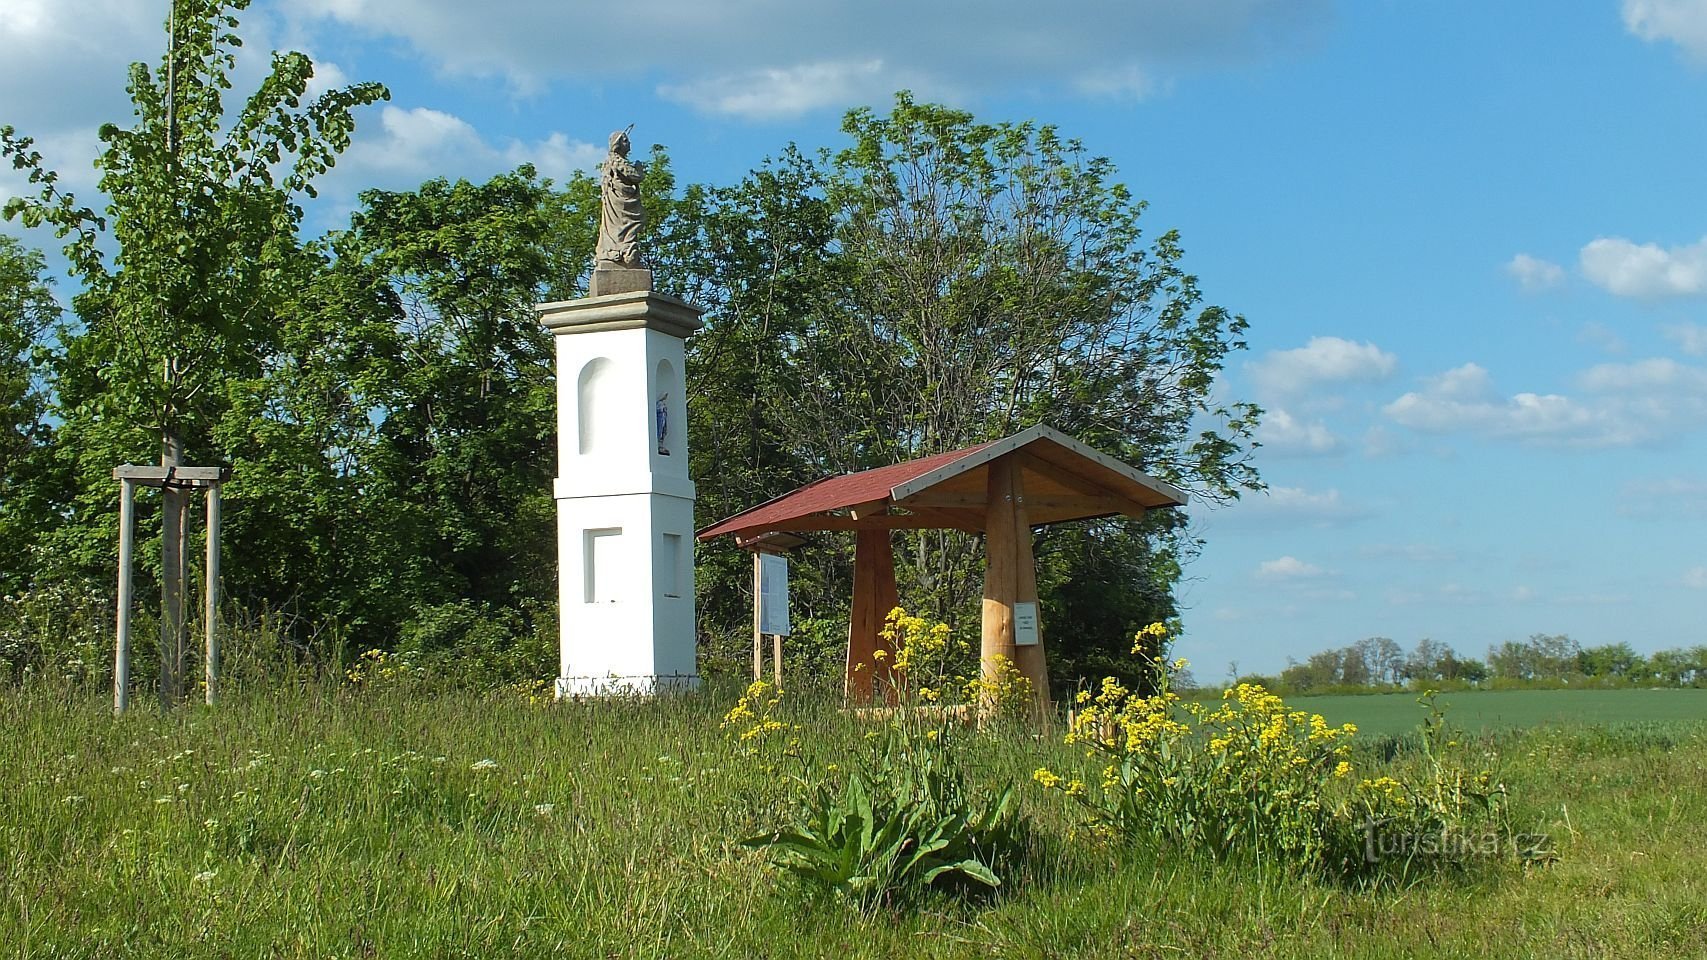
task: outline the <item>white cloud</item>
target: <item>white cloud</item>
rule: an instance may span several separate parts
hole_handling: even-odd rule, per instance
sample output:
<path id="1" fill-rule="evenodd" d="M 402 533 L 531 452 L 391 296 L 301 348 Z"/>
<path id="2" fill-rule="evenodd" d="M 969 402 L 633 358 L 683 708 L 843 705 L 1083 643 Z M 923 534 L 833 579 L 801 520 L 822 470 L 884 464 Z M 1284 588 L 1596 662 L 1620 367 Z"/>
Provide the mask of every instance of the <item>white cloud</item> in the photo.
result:
<path id="1" fill-rule="evenodd" d="M 426 107 L 404 108 L 386 104 L 380 111 L 378 130 L 359 126 L 355 141 L 336 169 L 339 180 L 353 179 L 365 186 L 410 187 L 431 176 L 482 178 L 526 162 L 535 164 L 541 174 L 560 181 L 576 170 L 591 171 L 605 151 L 555 132 L 543 140 L 530 143 L 512 139 L 502 144 L 490 144 L 469 122 L 451 114 Z"/>
<path id="2" fill-rule="evenodd" d="M 1683 585 L 1692 589 L 1707 590 L 1707 566 L 1697 566 L 1686 571 L 1680 580 Z"/>
<path id="3" fill-rule="evenodd" d="M 1707 476 L 1674 476 L 1661 478 L 1629 481 L 1621 488 L 1619 512 L 1627 516 L 1669 519 L 1707 515 Z"/>
<path id="4" fill-rule="evenodd" d="M 1277 510 L 1321 516 L 1342 515 L 1346 510 L 1346 505 L 1338 488 L 1316 492 L 1300 487 L 1271 487 L 1266 492 L 1267 501 Z"/>
<path id="5" fill-rule="evenodd" d="M 1578 330 L 1577 339 L 1596 348 L 1605 353 L 1622 354 L 1629 348 L 1621 336 L 1611 328 L 1599 322 L 1591 321 L 1582 325 Z"/>
<path id="6" fill-rule="evenodd" d="M 1567 442 L 1588 439 L 1594 442 L 1618 442 L 1610 436 L 1612 429 L 1598 414 L 1561 395 L 1522 393 L 1504 399 L 1497 394 L 1487 371 L 1475 363 L 1467 363 L 1430 379 L 1422 390 L 1406 393 L 1383 408 L 1387 416 L 1396 422 L 1420 431 L 1438 433 L 1467 431 L 1514 439 Z"/>
<path id="7" fill-rule="evenodd" d="M 316 98 L 328 92 L 348 86 L 351 82 L 346 73 L 336 63 L 313 57 L 310 53 L 310 59 L 314 61 L 314 69 L 307 86 L 306 93 L 309 98 Z"/>
<path id="8" fill-rule="evenodd" d="M 1017 0 L 989 0 L 976 6 L 884 0 L 787 4 L 766 0 L 629 0 L 619 16 L 556 0 L 298 0 L 287 15 L 304 22 L 372 36 L 398 38 L 436 69 L 451 75 L 504 78 L 516 91 L 536 92 L 557 79 L 593 80 L 611 86 L 644 83 L 704 111 L 758 119 L 783 117 L 818 108 L 846 108 L 907 85 L 925 97 L 942 98 L 956 90 L 1037 89 L 1096 95 L 1142 96 L 1155 88 L 1157 75 L 1206 65 L 1266 57 L 1294 49 L 1334 14 L 1328 0 L 1087 0 L 1067 15 Z M 598 37 L 608 26 L 612 39 Z"/>
<path id="9" fill-rule="evenodd" d="M 833 61 L 800 64 L 784 68 L 760 68 L 683 83 L 660 85 L 657 90 L 660 97 L 689 105 L 704 112 L 734 115 L 749 119 L 768 120 L 800 115 L 821 108 L 837 108 L 864 102 L 881 102 L 898 86 L 908 85 L 886 70 L 881 58 L 861 61 Z"/>
<path id="10" fill-rule="evenodd" d="M 1696 295 L 1707 291 L 1707 238 L 1688 245 L 1666 248 L 1650 243 L 1640 245 L 1621 237 L 1601 237 L 1585 245 L 1579 255 L 1581 269 L 1588 279 L 1614 295 L 1648 299 Z"/>
<path id="11" fill-rule="evenodd" d="M 1287 350 L 1273 351 L 1249 365 L 1255 383 L 1265 394 L 1279 396 L 1296 396 L 1318 386 L 1343 383 L 1379 381 L 1391 375 L 1397 367 L 1397 357 L 1368 342 L 1360 343 L 1333 336 L 1319 336 L 1311 339 L 1304 347 Z"/>
<path id="12" fill-rule="evenodd" d="M 1630 362 L 1599 364 L 1584 371 L 1575 379 L 1588 397 L 1579 400 L 1559 394 L 1520 393 L 1507 397 L 1496 391 L 1487 370 L 1471 362 L 1430 379 L 1421 390 L 1406 393 L 1383 408 L 1391 420 L 1420 431 L 1434 433 L 1467 432 L 1496 438 L 1562 446 L 1601 447 L 1648 443 L 1701 427 L 1707 420 L 1707 370 L 1690 367 L 1665 357 Z"/>
<path id="13" fill-rule="evenodd" d="M 1662 334 L 1677 344 L 1679 349 L 1686 354 L 1693 356 L 1707 355 L 1707 326 L 1694 323 L 1679 323 L 1665 326 L 1662 330 Z"/>
<path id="14" fill-rule="evenodd" d="M 85 196 L 95 190 L 101 174 L 92 166 L 103 145 L 95 127 L 62 129 L 34 136 L 34 149 L 41 154 L 44 167 L 59 174 L 58 189 L 78 195 L 80 203 L 99 208 L 94 196 Z M 17 170 L 8 161 L 0 161 L 0 194 L 35 196 L 40 188 L 32 188 L 24 171 Z"/>
<path id="15" fill-rule="evenodd" d="M 1086 71 L 1076 78 L 1074 85 L 1079 91 L 1094 96 L 1118 99 L 1137 100 L 1151 96 L 1157 89 L 1156 79 L 1148 72 L 1136 64 L 1123 64 Z"/>
<path id="16" fill-rule="evenodd" d="M 576 171 L 591 173 L 604 158 L 607 149 L 593 144 L 571 139 L 561 132 L 553 132 L 545 140 L 530 143 L 514 140 L 509 141 L 504 150 L 507 163 L 512 166 L 525 162 L 532 163 L 542 175 L 558 183 L 564 182 Z"/>
<path id="17" fill-rule="evenodd" d="M 1697 0 L 1623 0 L 1623 17 L 1626 28 L 1635 35 L 1647 41 L 1668 40 L 1677 44 L 1692 57 L 1699 61 L 1707 61 L 1707 5 Z"/>
<path id="18" fill-rule="evenodd" d="M 1505 266 L 1505 271 L 1515 279 L 1523 290 L 1534 292 L 1558 286 L 1564 280 L 1564 269 L 1558 264 L 1523 253 L 1518 253 Z"/>
<path id="19" fill-rule="evenodd" d="M 1320 567 L 1298 559 L 1289 555 L 1261 562 L 1256 574 L 1261 579 L 1280 581 L 1291 581 L 1315 579 L 1324 576 L 1327 572 Z"/>
<path id="20" fill-rule="evenodd" d="M 1283 409 L 1273 408 L 1264 411 L 1255 436 L 1265 449 L 1275 453 L 1306 456 L 1332 454 L 1340 448 L 1340 439 L 1321 420 L 1303 421 Z"/>
<path id="21" fill-rule="evenodd" d="M 1372 544 L 1361 549 L 1361 554 L 1367 558 L 1381 560 L 1397 560 L 1412 563 L 1446 564 L 1459 562 L 1460 554 L 1455 551 L 1439 546 L 1427 544 Z"/>
<path id="22" fill-rule="evenodd" d="M 1338 489 L 1310 490 L 1303 487 L 1279 486 L 1248 495 L 1226 510 L 1223 516 L 1236 526 L 1273 528 L 1322 527 L 1340 526 L 1357 522 L 1371 515 L 1369 508 L 1347 500 Z"/>
<path id="23" fill-rule="evenodd" d="M 1408 446 L 1399 435 L 1378 423 L 1366 429 L 1362 438 L 1362 452 L 1365 457 L 1375 459 L 1391 456 L 1405 452 Z"/>
<path id="24" fill-rule="evenodd" d="M 1627 363 L 1609 363 L 1596 365 L 1583 372 L 1578 379 L 1585 389 L 1603 393 L 1622 394 L 1628 396 L 1681 399 L 1690 398 L 1707 398 L 1707 370 L 1685 365 L 1669 358 L 1650 358 Z"/>
<path id="25" fill-rule="evenodd" d="M 95 126 L 90 116 L 118 120 L 131 115 L 125 90 L 128 63 L 136 61 L 156 62 L 165 50 L 165 5 L 124 0 L 5 0 L 0 5 L 0 104 L 4 104 L 3 122 L 15 125 L 23 134 L 41 135 L 62 131 L 71 126 Z"/>

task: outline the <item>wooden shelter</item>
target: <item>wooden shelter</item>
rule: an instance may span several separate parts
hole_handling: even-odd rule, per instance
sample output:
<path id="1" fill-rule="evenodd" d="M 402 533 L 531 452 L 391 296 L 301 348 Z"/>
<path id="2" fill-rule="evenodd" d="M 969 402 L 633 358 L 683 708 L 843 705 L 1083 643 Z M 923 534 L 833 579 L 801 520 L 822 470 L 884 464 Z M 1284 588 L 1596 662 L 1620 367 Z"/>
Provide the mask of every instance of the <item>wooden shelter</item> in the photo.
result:
<path id="1" fill-rule="evenodd" d="M 820 480 L 699 531 L 698 539 L 734 534 L 741 543 L 773 534 L 851 529 L 856 535 L 854 586 L 845 689 L 851 702 L 870 701 L 879 677 L 891 680 L 887 667 L 892 657 L 877 657 L 884 618 L 897 601 L 890 531 L 900 529 L 955 529 L 984 534 L 987 562 L 983 597 L 981 661 L 985 676 L 995 680 L 1003 658 L 1016 665 L 1031 683 L 1041 705 L 1048 700 L 1048 677 L 1038 615 L 1031 528 L 1049 524 L 1122 515 L 1139 518 L 1146 510 L 1184 505 L 1187 494 L 1047 426 L 1039 425 L 1000 440 L 872 470 Z"/>

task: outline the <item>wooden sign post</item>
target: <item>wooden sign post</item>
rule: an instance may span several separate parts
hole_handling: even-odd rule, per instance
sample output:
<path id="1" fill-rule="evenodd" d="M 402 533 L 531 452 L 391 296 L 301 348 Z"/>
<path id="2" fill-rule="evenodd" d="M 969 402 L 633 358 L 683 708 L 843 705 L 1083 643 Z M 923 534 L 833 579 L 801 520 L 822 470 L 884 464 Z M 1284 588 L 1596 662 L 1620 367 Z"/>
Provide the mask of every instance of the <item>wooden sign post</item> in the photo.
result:
<path id="1" fill-rule="evenodd" d="M 754 550 L 754 681 L 762 678 L 763 638 L 768 635 L 772 638 L 773 682 L 779 689 L 782 684 L 783 638 L 791 633 L 788 606 L 788 569 L 786 556 L 763 550 Z"/>
<path id="2" fill-rule="evenodd" d="M 774 533 L 761 537 L 737 540 L 737 546 L 753 553 L 753 681 L 763 680 L 765 637 L 770 636 L 773 682 L 781 688 L 783 671 L 783 638 L 791 633 L 788 600 L 788 552 L 808 543 L 805 538 L 785 533 Z"/>

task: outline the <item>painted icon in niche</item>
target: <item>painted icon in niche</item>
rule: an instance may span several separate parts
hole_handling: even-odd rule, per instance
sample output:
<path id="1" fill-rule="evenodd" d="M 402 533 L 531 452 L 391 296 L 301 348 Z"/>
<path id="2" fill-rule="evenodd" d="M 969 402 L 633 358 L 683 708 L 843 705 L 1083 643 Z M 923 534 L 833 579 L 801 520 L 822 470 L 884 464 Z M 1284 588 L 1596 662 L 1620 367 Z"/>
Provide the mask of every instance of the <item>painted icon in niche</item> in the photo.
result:
<path id="1" fill-rule="evenodd" d="M 668 392 L 660 396 L 656 404 L 655 413 L 659 454 L 666 456 L 670 455 L 666 442 L 669 427 L 668 416 Z"/>

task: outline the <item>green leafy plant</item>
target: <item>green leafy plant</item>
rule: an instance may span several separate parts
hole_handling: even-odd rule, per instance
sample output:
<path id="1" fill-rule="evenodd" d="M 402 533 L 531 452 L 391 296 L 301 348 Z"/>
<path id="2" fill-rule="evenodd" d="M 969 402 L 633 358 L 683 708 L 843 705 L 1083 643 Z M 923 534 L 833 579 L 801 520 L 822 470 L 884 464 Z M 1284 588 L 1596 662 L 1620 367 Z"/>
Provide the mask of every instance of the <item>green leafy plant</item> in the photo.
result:
<path id="1" fill-rule="evenodd" d="M 1003 884 L 998 871 L 1021 846 L 1025 822 L 1016 814 L 1011 783 L 989 798 L 975 795 L 939 737 L 923 749 L 898 727 L 889 729 L 868 770 L 852 770 L 842 780 L 817 783 L 801 800 L 802 814 L 794 826 L 741 841 L 746 846 L 770 851 L 779 865 L 818 890 L 870 907 L 905 903 L 930 888 L 994 890 Z"/>
<path id="2" fill-rule="evenodd" d="M 765 771 L 774 772 L 785 758 L 800 764 L 795 814 L 789 826 L 742 841 L 745 846 L 768 851 L 779 866 L 800 878 L 809 888 L 851 901 L 864 908 L 907 905 L 932 888 L 968 895 L 995 891 L 1028 845 L 1029 823 L 1017 810 L 1012 782 L 991 791 L 974 786 L 961 761 L 967 738 L 976 735 L 964 722 L 980 697 L 995 698 L 1007 688 L 985 688 L 951 672 L 958 649 L 948 626 L 908 615 L 899 608 L 889 613 L 884 634 L 892 649 L 894 707 L 865 715 L 881 717 L 883 727 L 867 732 L 846 771 L 837 763 L 816 764 L 800 752 L 800 727 L 781 720 L 782 691 L 756 681 L 725 718 L 724 726 L 746 755 L 766 758 Z M 1029 703 L 1029 687 L 1017 694 Z M 954 703 L 961 693 L 972 703 Z"/>

